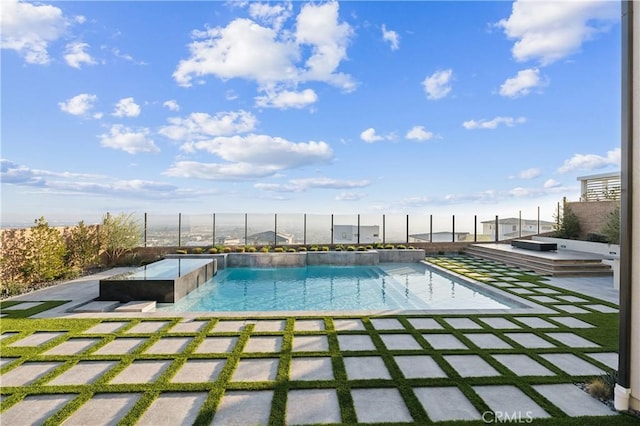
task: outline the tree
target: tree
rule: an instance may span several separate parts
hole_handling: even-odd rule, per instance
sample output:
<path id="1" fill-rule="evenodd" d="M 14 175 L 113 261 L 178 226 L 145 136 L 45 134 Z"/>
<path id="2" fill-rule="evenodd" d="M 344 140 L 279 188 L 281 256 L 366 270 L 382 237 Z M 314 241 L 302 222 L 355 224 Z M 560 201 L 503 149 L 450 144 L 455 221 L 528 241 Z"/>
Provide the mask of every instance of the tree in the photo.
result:
<path id="1" fill-rule="evenodd" d="M 602 234 L 606 237 L 609 243 L 615 244 L 619 244 L 620 238 L 620 204 L 617 204 L 613 211 L 608 214 L 607 220 L 602 230 Z"/>
<path id="2" fill-rule="evenodd" d="M 130 252 L 139 245 L 141 233 L 141 229 L 140 225 L 132 213 L 124 213 L 114 216 L 107 213 L 103 218 L 100 233 L 101 244 L 107 257 L 109 265 L 113 265 L 124 255 Z"/>
<path id="3" fill-rule="evenodd" d="M 69 267 L 74 274 L 79 274 L 88 268 L 96 265 L 100 263 L 100 240 L 97 226 L 89 226 L 85 225 L 84 221 L 80 221 L 76 227 L 71 228 L 67 236 L 66 242 L 68 251 L 66 260 Z"/>
<path id="4" fill-rule="evenodd" d="M 565 205 L 563 209 L 563 216 L 559 218 L 558 225 L 555 236 L 559 238 L 571 239 L 575 239 L 579 237 L 581 230 L 579 220 L 576 214 L 572 210 L 571 208 Z"/>
<path id="5" fill-rule="evenodd" d="M 35 225 L 30 230 L 24 250 L 24 258 L 23 273 L 27 281 L 36 283 L 52 281 L 65 275 L 67 268 L 65 264 L 66 246 L 63 236 L 58 229 L 51 228 L 43 216 L 35 221 Z"/>

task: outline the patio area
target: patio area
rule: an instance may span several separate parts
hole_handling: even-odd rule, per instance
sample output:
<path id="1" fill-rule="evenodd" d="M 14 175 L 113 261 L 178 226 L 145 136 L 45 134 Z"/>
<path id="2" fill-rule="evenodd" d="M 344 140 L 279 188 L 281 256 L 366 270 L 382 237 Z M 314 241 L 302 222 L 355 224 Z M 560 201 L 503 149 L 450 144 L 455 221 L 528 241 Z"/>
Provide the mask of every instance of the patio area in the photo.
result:
<path id="1" fill-rule="evenodd" d="M 1 422 L 14 425 L 41 424 L 89 425 L 128 424 L 182 425 L 327 424 L 423 424 L 466 421 L 477 424 L 512 422 L 561 425 L 638 424 L 639 418 L 613 411 L 609 406 L 586 393 L 578 384 L 617 370 L 617 294 L 610 277 L 584 278 L 548 278 L 495 262 L 465 256 L 427 258 L 432 264 L 542 305 L 549 313 L 537 314 L 479 311 L 457 312 L 403 312 L 386 315 L 339 315 L 316 313 L 274 316 L 135 313 L 65 313 L 68 308 L 91 300 L 101 276 L 94 276 L 2 302 L 0 346 Z"/>

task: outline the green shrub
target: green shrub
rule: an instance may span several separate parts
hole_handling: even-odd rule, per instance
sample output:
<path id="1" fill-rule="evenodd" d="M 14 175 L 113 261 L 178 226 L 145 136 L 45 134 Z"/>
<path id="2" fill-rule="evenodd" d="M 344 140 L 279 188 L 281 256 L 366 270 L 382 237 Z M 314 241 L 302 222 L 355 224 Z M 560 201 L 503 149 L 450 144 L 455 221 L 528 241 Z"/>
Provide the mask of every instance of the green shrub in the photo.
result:
<path id="1" fill-rule="evenodd" d="M 357 249 L 357 251 L 365 251 L 368 249 L 364 246 L 358 246 Z"/>
<path id="2" fill-rule="evenodd" d="M 212 247 L 208 249 L 208 253 L 211 254 L 216 254 L 218 253 L 218 249 L 216 247 Z"/>
<path id="3" fill-rule="evenodd" d="M 555 234 L 557 238 L 571 239 L 575 239 L 579 237 L 581 230 L 579 220 L 577 216 L 570 207 L 565 205 L 563 215 L 560 221 Z"/>
<path id="4" fill-rule="evenodd" d="M 246 247 L 236 247 L 235 251 L 239 253 L 244 253 L 246 249 L 244 248 Z"/>
<path id="5" fill-rule="evenodd" d="M 68 270 L 65 261 L 67 251 L 65 242 L 60 232 L 56 229 L 49 226 L 43 216 L 36 221 L 27 238 L 27 245 L 24 252 L 25 260 L 23 267 L 23 273 L 27 282 L 33 283 L 48 282 L 63 277 Z"/>
<path id="6" fill-rule="evenodd" d="M 386 244 L 384 247 L 384 249 L 394 249 L 394 245 L 392 244 Z"/>
<path id="7" fill-rule="evenodd" d="M 192 249 L 192 254 L 202 254 L 204 251 L 204 249 L 200 247 L 196 247 Z"/>
<path id="8" fill-rule="evenodd" d="M 100 237 L 109 265 L 115 264 L 121 256 L 130 252 L 139 245 L 141 238 L 141 228 L 139 223 L 132 214 L 122 213 L 114 216 L 107 213 L 103 218 L 100 233 Z"/>
<path id="9" fill-rule="evenodd" d="M 285 249 L 282 247 L 275 247 L 274 250 L 274 252 L 280 253 L 284 252 Z"/>
<path id="10" fill-rule="evenodd" d="M 314 252 L 319 251 L 319 247 L 314 245 L 315 246 L 311 246 L 309 249 L 309 251 L 313 251 Z"/>
<path id="11" fill-rule="evenodd" d="M 303 246 L 301 247 L 299 247 L 298 250 L 300 252 L 306 252 L 307 250 L 307 248 Z"/>
<path id="12" fill-rule="evenodd" d="M 270 251 L 270 247 L 268 246 L 263 246 L 260 250 L 261 252 L 268 253 Z"/>
<path id="13" fill-rule="evenodd" d="M 180 254 L 185 255 L 189 252 L 185 249 L 177 249 L 176 252 L 176 254 Z"/>
<path id="14" fill-rule="evenodd" d="M 330 248 L 327 246 L 323 246 L 321 250 L 324 252 L 326 252 L 330 251 Z"/>
<path id="15" fill-rule="evenodd" d="M 615 244 L 619 244 L 620 238 L 620 204 L 617 204 L 614 210 L 609 213 L 608 217 L 603 229 L 602 228 L 602 233 L 605 237 L 609 243 Z"/>
<path id="16" fill-rule="evenodd" d="M 375 247 L 372 245 L 366 245 L 365 248 L 367 250 L 371 250 Z"/>
<path id="17" fill-rule="evenodd" d="M 401 245 L 397 245 L 396 248 L 397 249 L 407 249 L 406 245 L 400 244 Z"/>
<path id="18" fill-rule="evenodd" d="M 86 226 L 83 221 L 80 221 L 77 226 L 71 228 L 66 237 L 67 254 L 66 261 L 69 268 L 73 271 L 74 275 L 80 274 L 89 268 L 100 265 L 100 244 L 98 227 L 94 226 Z"/>
<path id="19" fill-rule="evenodd" d="M 348 251 L 356 251 L 356 247 L 352 245 L 349 246 L 345 249 Z"/>
<path id="20" fill-rule="evenodd" d="M 286 252 L 295 253 L 296 251 L 296 249 L 294 248 L 290 248 L 286 250 L 288 251 Z"/>
<path id="21" fill-rule="evenodd" d="M 224 253 L 231 253 L 232 251 L 231 247 L 224 247 L 223 250 Z"/>

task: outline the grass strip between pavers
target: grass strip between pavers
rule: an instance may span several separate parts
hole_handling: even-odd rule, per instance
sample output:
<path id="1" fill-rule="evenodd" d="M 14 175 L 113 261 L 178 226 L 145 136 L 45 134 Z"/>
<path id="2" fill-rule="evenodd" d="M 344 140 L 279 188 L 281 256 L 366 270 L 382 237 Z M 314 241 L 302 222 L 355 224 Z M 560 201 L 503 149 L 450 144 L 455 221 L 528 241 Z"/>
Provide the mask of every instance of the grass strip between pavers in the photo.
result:
<path id="1" fill-rule="evenodd" d="M 16 359 L 0 368 L 0 374 L 6 374 L 26 362 L 58 361 L 60 366 L 25 386 L 3 387 L 0 392 L 3 396 L 0 411 L 4 412 L 30 395 L 47 394 L 75 394 L 74 398 L 48 420 L 47 425 L 61 424 L 96 394 L 113 393 L 137 393 L 142 395 L 130 411 L 119 421 L 120 425 L 135 424 L 158 396 L 165 392 L 208 392 L 207 398 L 198 412 L 194 425 L 210 425 L 226 390 L 273 390 L 273 396 L 268 424 L 283 426 L 286 422 L 287 395 L 293 389 L 335 389 L 340 407 L 342 424 L 356 424 L 358 420 L 351 391 L 355 389 L 394 388 L 400 393 L 415 425 L 432 424 L 431 419 L 414 392 L 414 388 L 436 386 L 456 386 L 480 413 L 492 411 L 472 388 L 481 385 L 510 385 L 519 389 L 553 417 L 548 419 L 534 419 L 533 424 L 552 425 L 624 425 L 639 424 L 639 418 L 628 415 L 601 417 L 570 417 L 533 389 L 532 385 L 584 382 L 590 376 L 570 376 L 540 355 L 547 354 L 572 354 L 608 372 L 613 370 L 586 355 L 592 353 L 617 351 L 618 322 L 616 314 L 594 312 L 575 314 L 563 312 L 544 314 L 492 314 L 488 312 L 473 315 L 403 314 L 377 317 L 337 316 L 313 316 L 260 318 L 242 317 L 231 321 L 249 321 L 245 328 L 236 332 L 215 332 L 216 325 L 226 320 L 206 317 L 196 319 L 207 323 L 197 331 L 174 333 L 170 329 L 182 319 L 170 317 L 148 319 L 134 318 L 102 319 L 26 319 L 35 312 L 29 309 L 15 312 L 25 316 L 5 316 L 0 322 L 0 333 L 14 333 L 0 341 L 2 359 Z M 429 258 L 428 261 L 491 285 L 506 276 L 558 291 L 558 295 L 577 295 L 591 304 L 613 305 L 594 298 L 547 285 L 543 277 L 500 265 L 498 273 L 477 272 L 479 264 L 485 270 L 497 269 L 489 262 L 481 262 L 465 256 Z M 117 363 L 94 382 L 86 385 L 49 386 L 45 383 L 81 362 L 110 360 Z M 198 383 L 174 383 L 170 380 L 188 360 L 221 359 L 226 363 L 214 381 Z M 241 359 L 278 358 L 279 362 L 275 380 L 260 382 L 231 382 L 232 377 Z M 345 367 L 344 357 L 378 356 L 382 359 L 392 379 L 350 380 Z M 291 359 L 320 357 L 330 357 L 334 378 L 330 380 L 290 380 Z M 114 384 L 109 382 L 134 362 L 144 360 L 164 360 L 169 364 L 156 379 L 150 383 Z M 402 355 L 429 355 L 448 377 L 434 378 L 405 378 L 394 357 Z M 553 372 L 553 376 L 518 376 L 491 356 L 498 354 L 523 354 Z M 477 355 L 500 374 L 489 377 L 462 377 L 446 360 L 446 355 Z M 251 336 L 282 336 L 282 345 L 278 353 L 251 353 L 243 352 Z M 98 341 L 87 350 L 75 355 L 43 355 L 47 351 L 68 340 L 77 338 L 94 338 Z M 161 339 L 168 336 L 192 338 L 181 353 L 147 354 L 146 350 Z M 236 344 L 229 353 L 194 353 L 206 337 L 237 337 Z M 310 352 L 292 352 L 296 336 L 327 336 L 328 351 Z M 362 351 L 342 351 L 339 346 L 338 335 L 365 335 L 371 338 L 375 349 Z M 128 354 L 98 355 L 93 352 L 113 341 L 127 338 L 145 339 Z M 36 347 L 11 347 L 13 343 L 34 333 L 49 331 L 62 332 L 61 336 Z M 384 343 L 384 336 L 400 333 L 413 337 L 421 349 L 411 350 L 388 349 Z M 573 348 L 556 341 L 546 333 L 571 333 L 598 344 L 598 348 Z M 447 334 L 456 337 L 467 349 L 434 349 L 423 335 Z M 512 348 L 486 349 L 478 347 L 468 336 L 480 333 L 489 333 L 509 344 Z M 509 338 L 508 333 L 530 333 L 555 346 L 548 348 L 526 348 Z M 295 319 L 319 319 L 324 321 L 324 331 L 295 331 Z M 89 334 L 84 332 L 99 323 L 112 321 L 129 323 L 110 333 Z M 257 331 L 252 323 L 272 319 L 286 320 L 284 329 L 277 331 Z M 404 329 L 398 330 L 376 329 L 371 320 L 376 318 L 396 318 Z M 334 319 L 359 319 L 365 330 L 335 330 Z M 151 321 L 167 322 L 160 330 L 148 333 L 129 333 L 134 326 Z M 532 328 L 517 319 L 534 315 L 558 327 L 552 328 Z M 418 329 L 409 322 L 413 318 L 433 318 L 443 329 Z M 572 328 L 555 321 L 553 317 L 572 317 L 593 325 L 593 328 Z M 494 329 L 480 319 L 489 317 L 505 318 L 514 324 L 514 328 Z M 473 329 L 457 329 L 447 322 L 448 318 L 467 318 L 480 327 Z M 467 422 L 437 422 L 443 425 L 486 424 L 482 420 Z M 48 310 L 63 303 L 54 301 L 34 308 L 46 306 Z M 535 301 L 545 307 L 554 305 Z M 11 306 L 8 301 L 1 306 Z"/>

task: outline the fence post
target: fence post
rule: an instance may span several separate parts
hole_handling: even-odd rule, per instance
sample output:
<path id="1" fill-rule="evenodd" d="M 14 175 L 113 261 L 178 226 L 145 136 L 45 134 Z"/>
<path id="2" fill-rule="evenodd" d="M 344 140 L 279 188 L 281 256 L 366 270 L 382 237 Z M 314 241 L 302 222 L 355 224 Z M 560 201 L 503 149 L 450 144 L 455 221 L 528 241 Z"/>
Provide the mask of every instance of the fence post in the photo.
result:
<path id="1" fill-rule="evenodd" d="M 495 217 L 495 242 L 497 243 L 499 240 L 499 229 L 498 231 L 499 223 L 499 219 L 497 214 Z"/>
<path id="2" fill-rule="evenodd" d="M 214 212 L 212 215 L 212 230 L 213 246 L 217 245 L 216 244 L 215 236 L 216 234 L 215 230 L 216 222 L 216 215 Z"/>
<path id="3" fill-rule="evenodd" d="M 307 225 L 307 215 L 306 212 L 303 216 L 303 244 L 306 245 L 306 241 Z"/>
<path id="4" fill-rule="evenodd" d="M 432 243 L 433 243 L 433 238 L 432 240 L 433 234 L 433 215 L 430 215 L 429 235 L 429 242 Z"/>
<path id="5" fill-rule="evenodd" d="M 335 244 L 334 243 L 334 216 L 335 215 L 331 214 L 331 245 Z"/>
<path id="6" fill-rule="evenodd" d="M 144 247 L 147 247 L 147 214 L 145 211 L 144 216 Z"/>
<path id="7" fill-rule="evenodd" d="M 277 246 L 277 213 L 274 213 L 274 247 Z"/>
<path id="8" fill-rule="evenodd" d="M 452 242 L 455 242 L 455 215 L 452 215 Z"/>
<path id="9" fill-rule="evenodd" d="M 361 244 L 360 243 L 360 214 L 358 214 L 357 217 L 357 245 Z"/>
<path id="10" fill-rule="evenodd" d="M 406 244 L 409 244 L 409 214 L 407 214 L 406 217 Z"/>
<path id="11" fill-rule="evenodd" d="M 178 245 L 180 248 L 181 244 L 181 233 L 182 219 L 182 215 L 183 214 L 179 213 L 178 222 Z"/>
<path id="12" fill-rule="evenodd" d="M 519 230 L 519 238 L 523 237 L 522 236 L 522 213 L 520 209 L 519 212 L 519 222 L 518 226 Z"/>
<path id="13" fill-rule="evenodd" d="M 477 242 L 477 215 L 474 215 L 474 242 Z"/>
<path id="14" fill-rule="evenodd" d="M 382 244 L 384 245 L 386 242 L 386 216 L 384 213 L 382 216 L 382 223 L 383 227 L 382 232 Z"/>
<path id="15" fill-rule="evenodd" d="M 537 234 L 540 234 L 540 208 L 538 205 L 537 210 Z"/>

